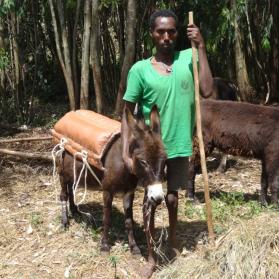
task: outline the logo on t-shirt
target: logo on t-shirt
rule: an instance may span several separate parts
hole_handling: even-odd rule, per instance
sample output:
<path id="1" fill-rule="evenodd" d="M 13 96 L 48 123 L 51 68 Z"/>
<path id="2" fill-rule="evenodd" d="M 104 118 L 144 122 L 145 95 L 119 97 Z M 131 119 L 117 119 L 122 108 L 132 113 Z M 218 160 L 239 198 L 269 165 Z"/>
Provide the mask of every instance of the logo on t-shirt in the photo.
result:
<path id="1" fill-rule="evenodd" d="M 181 88 L 184 88 L 182 89 L 187 90 L 189 85 L 188 86 L 188 81 L 186 80 L 182 80 L 181 83 Z"/>

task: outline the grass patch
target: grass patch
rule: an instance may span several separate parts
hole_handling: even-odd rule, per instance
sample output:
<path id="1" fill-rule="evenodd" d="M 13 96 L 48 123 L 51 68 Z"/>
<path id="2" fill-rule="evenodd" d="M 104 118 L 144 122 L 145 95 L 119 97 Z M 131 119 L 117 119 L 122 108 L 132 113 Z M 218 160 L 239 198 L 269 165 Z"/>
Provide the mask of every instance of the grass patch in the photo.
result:
<path id="1" fill-rule="evenodd" d="M 94 241 L 99 241 L 99 240 L 101 237 L 101 229 L 99 228 L 95 229 L 97 228 L 91 228 L 90 233 L 91 236 Z"/>
<path id="2" fill-rule="evenodd" d="M 189 278 L 209 279 L 222 278 L 226 279 L 235 278 L 257 278 L 261 279 L 272 278 L 279 278 L 279 260 L 278 256 L 279 250 L 279 233 L 278 226 L 279 218 L 277 212 L 264 212 L 244 222 L 240 222 L 231 228 L 229 232 L 217 238 L 214 246 L 210 245 L 206 246 L 194 253 L 190 253 L 185 257 L 180 257 L 171 265 L 166 268 L 165 267 L 154 276 L 154 278 L 178 278 L 176 279 Z"/>
<path id="3" fill-rule="evenodd" d="M 43 223 L 43 219 L 40 213 L 38 212 L 32 212 L 30 218 L 30 222 L 32 226 L 32 227 L 36 228 L 40 227 L 38 226 Z"/>
<path id="4" fill-rule="evenodd" d="M 246 201 L 243 193 L 239 192 L 222 192 L 218 198 L 214 198 L 211 200 L 212 206 L 212 212 L 215 230 L 215 234 L 220 234 L 226 231 L 229 226 L 231 222 L 237 219 L 249 219 L 259 215 L 260 213 L 274 210 L 273 206 L 264 207 L 257 201 L 252 200 Z M 186 203 L 185 212 L 185 216 L 191 220 L 206 220 L 206 212 L 205 205 L 197 205 L 190 203 Z"/>

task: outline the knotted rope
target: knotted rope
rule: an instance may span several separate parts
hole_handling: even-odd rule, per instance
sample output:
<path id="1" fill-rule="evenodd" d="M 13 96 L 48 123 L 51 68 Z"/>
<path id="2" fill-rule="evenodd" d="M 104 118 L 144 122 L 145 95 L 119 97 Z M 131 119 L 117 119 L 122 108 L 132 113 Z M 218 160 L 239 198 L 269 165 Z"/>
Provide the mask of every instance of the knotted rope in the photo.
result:
<path id="1" fill-rule="evenodd" d="M 84 212 L 79 209 L 79 205 L 84 201 L 87 193 L 87 177 L 88 169 L 100 186 L 102 185 L 96 174 L 95 174 L 87 160 L 88 158 L 88 153 L 85 149 L 80 152 L 76 152 L 74 155 L 74 162 L 73 167 L 74 179 L 72 187 L 74 202 L 77 206 L 78 212 L 84 214 L 89 217 L 93 217 L 90 213 Z M 79 186 L 80 180 L 83 173 L 84 173 L 84 186 L 85 190 L 82 199 L 78 202 L 76 204 L 76 196 L 77 190 Z M 77 179 L 76 168 L 76 164 L 77 156 L 79 156 L 82 160 L 82 167 L 79 174 L 79 175 Z M 96 221 L 93 218 L 94 222 Z"/>

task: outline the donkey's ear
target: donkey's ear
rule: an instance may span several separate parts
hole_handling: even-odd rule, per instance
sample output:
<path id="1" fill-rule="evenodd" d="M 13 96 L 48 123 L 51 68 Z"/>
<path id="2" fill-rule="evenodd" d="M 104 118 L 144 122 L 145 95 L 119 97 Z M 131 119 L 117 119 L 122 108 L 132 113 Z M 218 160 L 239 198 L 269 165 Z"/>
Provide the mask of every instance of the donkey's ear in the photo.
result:
<path id="1" fill-rule="evenodd" d="M 122 119 L 121 124 L 121 132 L 122 152 L 122 158 L 126 167 L 131 171 L 132 171 L 133 167 L 133 163 L 132 159 L 130 155 L 129 148 L 129 144 L 131 136 L 130 124 L 129 123 L 133 121 L 133 117 L 130 111 L 126 106 L 123 111 Z"/>
<path id="2" fill-rule="evenodd" d="M 124 163 L 129 170 L 132 171 L 133 169 L 133 161 L 131 157 L 130 150 L 130 146 L 132 142 L 135 142 L 135 139 L 139 144 L 140 140 L 144 137 L 144 132 L 137 124 L 132 114 L 129 109 L 125 106 L 123 113 L 121 125 L 121 130 L 122 152 L 122 156 Z"/>
<path id="3" fill-rule="evenodd" d="M 150 116 L 150 126 L 152 131 L 156 133 L 161 134 L 160 118 L 158 109 L 156 105 L 154 105 L 151 111 Z"/>
<path id="4" fill-rule="evenodd" d="M 125 107 L 124 111 L 123 120 L 126 121 L 126 124 L 128 128 L 132 134 L 135 138 L 136 139 L 141 139 L 145 136 L 144 135 L 143 127 L 140 126 L 135 119 L 132 114 L 130 110 L 126 107 Z"/>

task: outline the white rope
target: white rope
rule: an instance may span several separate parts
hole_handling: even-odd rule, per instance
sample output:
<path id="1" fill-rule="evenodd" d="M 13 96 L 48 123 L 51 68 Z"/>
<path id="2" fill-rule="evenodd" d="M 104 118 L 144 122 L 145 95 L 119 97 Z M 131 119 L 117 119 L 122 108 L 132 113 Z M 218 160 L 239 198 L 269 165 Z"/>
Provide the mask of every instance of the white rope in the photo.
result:
<path id="1" fill-rule="evenodd" d="M 150 224 L 151 212 L 151 206 L 153 205 L 150 205 L 147 209 L 147 211 L 146 216 L 149 217 L 147 221 L 147 227 L 149 232 L 150 238 L 150 244 L 153 244 L 153 249 L 156 255 L 160 257 L 163 260 L 169 262 L 169 260 L 165 254 L 163 253 L 161 247 L 162 249 L 163 240 L 165 240 L 166 241 L 168 237 L 168 233 L 166 227 L 164 223 L 164 216 L 162 211 L 161 211 L 163 223 L 161 233 L 159 238 L 158 241 L 155 241 L 152 236 L 149 229 Z M 164 201 L 161 204 L 165 206 L 166 205 Z M 165 234 L 165 239 L 163 239 L 164 237 Z M 154 213 L 155 215 L 155 212 Z"/>
<path id="2" fill-rule="evenodd" d="M 88 158 L 88 153 L 85 149 L 80 152 L 76 152 L 74 155 L 73 171 L 74 179 L 72 187 L 74 203 L 77 205 L 78 212 L 86 215 L 90 217 L 91 218 L 92 217 L 90 213 L 84 212 L 79 209 L 79 205 L 85 200 L 87 192 L 87 174 L 88 168 L 92 175 L 99 184 L 100 186 L 102 185 L 96 174 L 94 172 L 90 166 L 87 160 Z M 56 168 L 56 159 L 59 158 L 61 159 L 62 155 L 65 150 L 65 144 L 69 143 L 68 142 L 67 139 L 63 137 L 57 145 L 55 145 L 51 152 L 53 160 L 53 164 L 52 183 L 55 187 L 56 204 L 58 201 L 58 192 L 55 181 Z M 76 201 L 76 194 L 83 172 L 84 174 L 84 186 L 85 190 L 82 198 L 77 204 Z M 77 179 L 76 168 L 76 156 L 80 156 L 82 160 L 82 167 Z"/>
<path id="3" fill-rule="evenodd" d="M 55 196 L 56 204 L 58 201 L 58 192 L 55 181 L 56 167 L 56 158 L 61 158 L 63 153 L 65 150 L 65 144 L 67 143 L 67 139 L 63 137 L 62 137 L 60 141 L 57 145 L 55 145 L 51 152 L 52 157 L 53 161 L 53 166 L 52 181 L 52 185 L 54 185 L 55 189 Z"/>
<path id="4" fill-rule="evenodd" d="M 101 187 L 102 185 L 96 174 L 94 172 L 90 166 L 90 165 L 87 160 L 84 160 L 84 162 L 87 168 L 98 183 Z"/>
<path id="5" fill-rule="evenodd" d="M 93 218 L 92 216 L 90 213 L 84 212 L 79 209 L 79 205 L 84 201 L 87 193 L 87 173 L 88 169 L 99 184 L 100 186 L 101 184 L 101 183 L 97 176 L 92 169 L 89 164 L 87 160 L 88 156 L 88 152 L 85 150 L 80 151 L 82 152 L 76 152 L 74 155 L 74 162 L 73 166 L 74 180 L 72 187 L 73 193 L 74 203 L 77 205 L 78 212 L 79 212 Z M 76 204 L 76 194 L 80 181 L 80 180 L 83 173 L 84 171 L 84 186 L 85 190 L 82 199 Z M 79 156 L 80 156 L 82 160 L 82 167 L 78 177 L 78 179 L 76 179 L 76 157 Z M 95 223 L 95 220 L 93 219 L 94 221 Z"/>
<path id="6" fill-rule="evenodd" d="M 87 152 L 83 150 L 81 151 L 83 152 L 76 152 L 74 155 L 74 162 L 73 167 L 74 179 L 72 187 L 73 194 L 74 200 L 75 205 L 76 203 L 76 192 L 78 188 L 81 177 L 85 169 L 84 159 L 87 159 Z M 79 174 L 79 176 L 77 180 L 76 177 L 76 157 L 79 156 L 80 156 L 83 162 L 81 170 Z M 87 184 L 85 179 L 85 193 L 87 190 Z M 80 203 L 76 204 L 79 205 Z"/>

